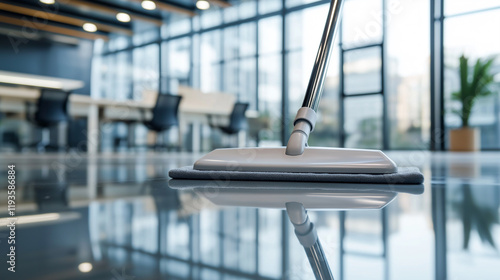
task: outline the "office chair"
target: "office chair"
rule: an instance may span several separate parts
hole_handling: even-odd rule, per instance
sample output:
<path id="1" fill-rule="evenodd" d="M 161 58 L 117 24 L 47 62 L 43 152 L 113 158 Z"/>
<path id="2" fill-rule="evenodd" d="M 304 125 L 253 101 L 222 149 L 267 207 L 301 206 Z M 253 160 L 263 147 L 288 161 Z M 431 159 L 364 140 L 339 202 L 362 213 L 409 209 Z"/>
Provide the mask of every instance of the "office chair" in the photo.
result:
<path id="1" fill-rule="evenodd" d="M 152 116 L 151 120 L 143 121 L 143 123 L 148 129 L 156 132 L 157 138 L 153 148 L 163 147 L 167 147 L 164 135 L 163 135 L 161 144 L 158 143 L 158 135 L 163 132 L 175 126 L 179 127 L 178 112 L 180 103 L 182 96 L 167 94 L 158 94 L 157 100 L 155 106 L 152 111 Z M 177 149 L 180 149 L 180 144 L 179 142 Z M 142 111 L 143 115 L 144 117 L 144 111 Z"/>
<path id="2" fill-rule="evenodd" d="M 0 133 L 0 143 L 2 144 L 2 148 L 9 145 L 13 147 L 16 151 L 20 151 L 21 149 L 19 137 L 17 131 L 7 130 L 3 130 L 6 128 L 2 126 L 2 125 L 2 121 L 4 117 L 4 113 L 0 113 L 0 124 L 1 128 Z"/>
<path id="3" fill-rule="evenodd" d="M 67 196 L 69 187 L 68 183 L 64 182 L 49 182 L 42 180 L 41 181 L 35 182 L 31 185 L 29 185 L 33 187 L 35 197 L 35 201 L 38 207 L 39 212 L 54 212 L 67 210 L 69 205 Z"/>
<path id="4" fill-rule="evenodd" d="M 247 120 L 245 114 L 249 106 L 249 103 L 244 103 L 238 102 L 234 104 L 232 112 L 231 112 L 229 124 L 227 126 L 217 125 L 213 122 L 212 116 L 209 115 L 209 126 L 212 128 L 216 128 L 220 130 L 224 133 L 228 135 L 233 135 L 238 133 L 243 130 L 248 130 L 248 125 Z"/>
<path id="5" fill-rule="evenodd" d="M 36 111 L 33 116 L 30 113 L 29 107 L 31 103 L 27 103 L 27 118 L 38 126 L 42 128 L 42 140 L 32 145 L 32 146 L 36 146 L 38 151 L 42 151 L 49 147 L 61 148 L 56 145 L 51 147 L 50 143 L 50 127 L 69 120 L 68 109 L 67 111 L 69 96 L 69 92 L 59 90 L 47 89 L 43 89 L 36 105 Z"/>

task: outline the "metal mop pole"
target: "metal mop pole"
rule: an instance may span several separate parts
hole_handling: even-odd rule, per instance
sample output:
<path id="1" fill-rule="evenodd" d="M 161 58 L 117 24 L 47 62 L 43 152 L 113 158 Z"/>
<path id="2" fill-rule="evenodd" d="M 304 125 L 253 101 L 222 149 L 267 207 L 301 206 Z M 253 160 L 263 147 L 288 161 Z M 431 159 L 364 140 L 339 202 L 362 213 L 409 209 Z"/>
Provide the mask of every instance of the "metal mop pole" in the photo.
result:
<path id="1" fill-rule="evenodd" d="M 303 102 L 302 107 L 308 107 L 316 111 L 317 110 L 323 89 L 324 83 L 327 73 L 327 71 L 332 52 L 333 44 L 336 32 L 339 25 L 338 23 L 340 19 L 343 0 L 332 0 L 329 11 L 323 34 L 309 82 Z"/>
<path id="2" fill-rule="evenodd" d="M 329 266 L 316 232 L 314 225 L 310 220 L 302 204 L 297 202 L 286 203 L 286 211 L 295 229 L 295 233 L 299 241 L 304 248 L 310 264 L 317 280 L 334 280 Z"/>
<path id="3" fill-rule="evenodd" d="M 287 144 L 286 155 L 293 156 L 301 155 L 304 151 L 310 132 L 313 131 L 316 121 L 316 112 L 318 108 L 326 76 L 334 40 L 341 14 L 343 0 L 331 0 L 329 12 L 320 44 L 308 85 L 302 106 L 298 111 L 294 121 L 294 129 Z"/>

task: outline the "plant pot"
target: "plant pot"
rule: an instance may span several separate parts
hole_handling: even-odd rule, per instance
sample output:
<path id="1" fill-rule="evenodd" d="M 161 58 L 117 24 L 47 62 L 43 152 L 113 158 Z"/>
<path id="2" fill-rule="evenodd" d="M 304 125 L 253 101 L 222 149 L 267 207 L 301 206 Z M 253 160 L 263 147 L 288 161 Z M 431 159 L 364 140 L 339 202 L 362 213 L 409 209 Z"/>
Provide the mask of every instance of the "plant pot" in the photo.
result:
<path id="1" fill-rule="evenodd" d="M 461 151 L 465 152 L 470 151 L 476 151 L 480 150 L 480 133 L 479 129 L 475 128 L 471 128 L 465 127 L 467 128 L 454 129 L 450 131 L 450 148 L 449 146 L 450 151 Z"/>

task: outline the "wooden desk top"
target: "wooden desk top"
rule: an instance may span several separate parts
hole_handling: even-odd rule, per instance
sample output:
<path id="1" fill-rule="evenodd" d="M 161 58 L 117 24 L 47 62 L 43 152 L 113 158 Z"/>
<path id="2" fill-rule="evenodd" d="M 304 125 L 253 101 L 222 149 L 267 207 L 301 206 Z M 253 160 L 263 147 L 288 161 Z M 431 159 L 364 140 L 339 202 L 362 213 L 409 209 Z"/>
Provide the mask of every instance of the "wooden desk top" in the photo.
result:
<path id="1" fill-rule="evenodd" d="M 84 83 L 83 81 L 67 79 L 58 78 L 47 76 L 33 75 L 29 74 L 6 71 L 0 71 L 0 83 L 9 84 L 15 85 L 28 86 L 36 88 L 47 88 L 67 90 L 68 91 L 78 89 L 83 87 Z"/>
<path id="2" fill-rule="evenodd" d="M 232 109 L 234 102 L 234 96 L 226 94 L 215 94 L 189 95 L 184 95 L 179 109 L 181 113 L 191 114 L 229 115 Z M 143 109 L 152 109 L 155 105 L 148 102 L 133 100 L 124 100 L 118 101 L 110 99 L 95 99 L 86 95 L 70 94 L 70 102 L 74 105 L 81 105 L 85 106 L 94 105 L 104 109 L 122 108 Z M 15 100 L 23 102 L 36 102 L 40 95 L 40 89 L 25 87 L 14 87 L 0 86 L 0 99 Z"/>

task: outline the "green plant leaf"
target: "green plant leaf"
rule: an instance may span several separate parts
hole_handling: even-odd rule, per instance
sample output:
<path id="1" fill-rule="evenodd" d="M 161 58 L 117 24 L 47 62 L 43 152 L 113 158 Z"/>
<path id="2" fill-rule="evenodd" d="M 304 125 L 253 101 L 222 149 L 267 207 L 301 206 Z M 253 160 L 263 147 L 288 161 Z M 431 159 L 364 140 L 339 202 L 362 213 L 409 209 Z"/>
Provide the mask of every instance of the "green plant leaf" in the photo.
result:
<path id="1" fill-rule="evenodd" d="M 476 62 L 471 77 L 469 77 L 469 73 L 468 58 L 463 55 L 459 58 L 460 66 L 460 80 L 461 86 L 460 91 L 452 93 L 452 99 L 455 100 L 460 101 L 462 106 L 460 116 L 462 120 L 462 126 L 467 128 L 472 110 L 476 100 L 479 97 L 485 97 L 494 93 L 488 88 L 494 81 L 494 77 L 490 72 L 492 66 L 495 58 L 488 59 L 484 63 L 480 58 Z"/>

